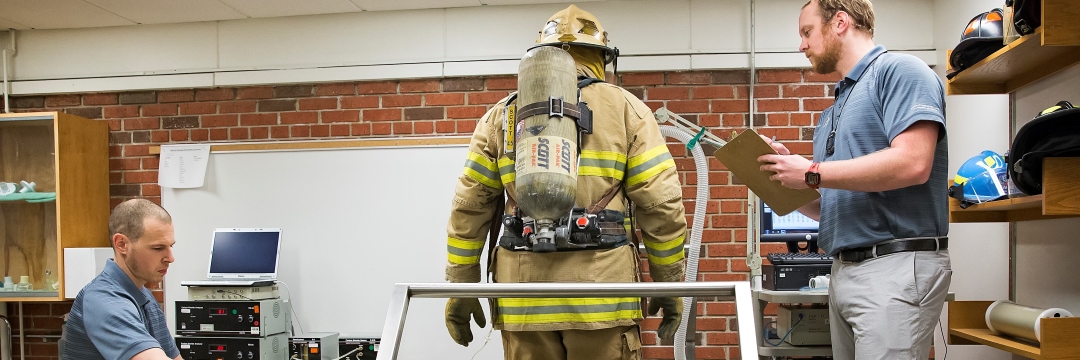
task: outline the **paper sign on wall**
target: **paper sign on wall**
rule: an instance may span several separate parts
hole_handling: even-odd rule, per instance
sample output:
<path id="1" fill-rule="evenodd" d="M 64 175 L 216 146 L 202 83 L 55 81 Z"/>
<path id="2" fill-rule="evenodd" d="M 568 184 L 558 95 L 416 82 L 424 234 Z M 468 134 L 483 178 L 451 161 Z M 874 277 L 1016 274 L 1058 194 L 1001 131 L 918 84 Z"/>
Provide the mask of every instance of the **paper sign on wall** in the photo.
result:
<path id="1" fill-rule="evenodd" d="M 163 187 L 174 188 L 197 188 L 203 185 L 209 157 L 210 145 L 165 145 L 161 146 L 158 180 L 158 184 Z"/>

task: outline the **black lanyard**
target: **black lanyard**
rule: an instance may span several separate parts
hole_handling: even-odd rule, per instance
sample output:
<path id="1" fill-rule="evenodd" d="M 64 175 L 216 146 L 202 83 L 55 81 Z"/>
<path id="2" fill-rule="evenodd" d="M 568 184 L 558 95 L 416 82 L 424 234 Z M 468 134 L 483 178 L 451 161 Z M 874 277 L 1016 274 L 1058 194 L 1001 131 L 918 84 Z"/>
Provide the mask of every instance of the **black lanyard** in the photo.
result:
<path id="1" fill-rule="evenodd" d="M 853 88 L 849 92 L 844 101 L 831 118 L 831 131 L 827 139 L 826 146 L 826 156 L 832 156 L 834 152 L 835 139 L 836 131 L 838 127 L 838 123 L 841 117 L 843 110 L 855 89 Z M 863 70 L 857 79 L 860 79 L 870 67 L 883 54 L 887 52 L 887 51 L 877 55 Z M 858 80 L 856 80 L 849 86 L 854 86 Z M 847 80 L 845 77 L 845 83 Z"/>

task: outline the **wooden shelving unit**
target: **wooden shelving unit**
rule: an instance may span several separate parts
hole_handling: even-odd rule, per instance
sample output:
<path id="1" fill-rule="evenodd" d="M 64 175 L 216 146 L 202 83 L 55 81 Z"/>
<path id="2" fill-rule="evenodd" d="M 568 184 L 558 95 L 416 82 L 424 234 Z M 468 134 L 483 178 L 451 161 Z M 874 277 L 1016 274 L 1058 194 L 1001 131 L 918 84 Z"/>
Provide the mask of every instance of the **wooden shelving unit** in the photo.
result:
<path id="1" fill-rule="evenodd" d="M 1032 34 L 1020 38 L 955 76 L 947 82 L 947 94 L 1014 94 L 1024 86 L 1047 84 L 1046 78 L 1060 71 L 1080 64 L 1080 9 L 1075 0 L 1042 0 L 1042 25 Z M 950 222 L 1018 222 L 1080 216 L 1080 158 L 1045 158 L 1043 165 L 1043 191 L 1041 195 L 1015 198 L 973 205 L 961 210 L 958 200 L 950 199 Z M 949 325 L 947 341 L 951 344 L 983 344 L 1030 359 L 1080 359 L 1080 318 L 1045 318 L 1040 320 L 1041 343 L 1015 339 L 991 332 L 986 324 L 985 313 L 991 301 L 951 301 L 948 309 Z M 1009 280 L 1013 287 L 1016 280 L 1015 270 L 1018 265 L 1015 261 L 1010 266 L 1013 273 Z M 1012 247 L 1011 256 L 1016 256 L 1015 244 L 1018 240 L 1014 235 L 1010 240 Z"/>
<path id="2" fill-rule="evenodd" d="M 1042 343 L 1036 343 L 1023 340 L 1019 340 L 996 334 L 990 331 L 985 322 L 985 313 L 992 301 L 952 301 L 949 306 L 949 331 L 948 342 L 953 345 L 978 344 L 986 345 L 1031 359 L 1080 359 L 1080 341 L 1075 341 L 1080 335 L 1080 318 L 1045 318 L 1041 320 L 1041 332 L 1044 336 Z"/>
<path id="3" fill-rule="evenodd" d="M 1080 216 L 1080 179 L 1080 158 L 1046 158 L 1044 162 L 1043 183 L 1044 194 L 1014 198 L 977 204 L 961 210 L 958 199 L 950 199 L 950 221 L 955 223 L 970 222 L 1006 222 L 1051 219 Z"/>
<path id="4" fill-rule="evenodd" d="M 947 83 L 947 95 L 969 94 L 1003 94 L 1012 92 L 1019 88 L 1037 81 L 1060 70 L 1080 62 L 1080 11 L 1073 0 L 1043 0 L 1043 25 L 1032 34 L 1022 37 L 961 72 Z"/>
<path id="5" fill-rule="evenodd" d="M 21 276 L 28 276 L 29 289 L 4 289 L 0 293 L 0 301 L 64 301 L 64 248 L 109 246 L 108 233 L 109 199 L 108 128 L 107 123 L 58 112 L 0 114 L 0 181 L 15 182 L 25 180 L 36 184 L 35 193 L 7 195 L 0 200 L 0 249 L 0 276 L 11 276 L 17 284 Z M 22 199 L 19 195 L 44 195 L 53 199 Z"/>

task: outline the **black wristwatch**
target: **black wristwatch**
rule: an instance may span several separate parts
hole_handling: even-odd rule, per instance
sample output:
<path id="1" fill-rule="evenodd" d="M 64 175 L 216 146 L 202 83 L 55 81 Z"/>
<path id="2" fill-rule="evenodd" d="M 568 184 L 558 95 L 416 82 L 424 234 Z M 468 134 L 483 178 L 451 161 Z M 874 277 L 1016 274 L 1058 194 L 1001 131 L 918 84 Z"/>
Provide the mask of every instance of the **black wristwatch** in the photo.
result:
<path id="1" fill-rule="evenodd" d="M 818 189 L 820 185 L 821 181 L 821 176 L 818 171 L 819 163 L 815 162 L 811 166 L 805 174 L 804 176 L 804 180 L 807 186 L 813 189 Z"/>

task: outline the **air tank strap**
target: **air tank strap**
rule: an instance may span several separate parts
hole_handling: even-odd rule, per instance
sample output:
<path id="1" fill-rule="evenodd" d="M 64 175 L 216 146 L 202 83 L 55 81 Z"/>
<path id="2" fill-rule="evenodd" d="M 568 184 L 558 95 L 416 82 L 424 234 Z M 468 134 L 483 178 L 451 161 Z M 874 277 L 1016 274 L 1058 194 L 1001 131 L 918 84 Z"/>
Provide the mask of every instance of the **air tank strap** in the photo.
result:
<path id="1" fill-rule="evenodd" d="M 579 90 L 590 85 L 594 83 L 601 83 L 606 81 L 600 79 L 589 77 L 583 76 L 579 76 L 578 79 L 579 81 L 577 86 Z"/>
<path id="2" fill-rule="evenodd" d="M 600 199 L 595 203 L 587 208 L 586 212 L 590 214 L 596 214 L 605 209 L 608 204 L 614 197 L 622 188 L 622 182 L 613 187 Z"/>
<path id="3" fill-rule="evenodd" d="M 547 114 L 549 116 L 566 117 L 570 117 L 576 120 L 581 117 L 581 111 L 577 103 L 572 103 L 566 102 L 561 98 L 550 97 L 546 102 L 542 101 L 522 106 L 518 108 L 516 116 L 521 119 L 526 119 L 532 116 Z"/>

